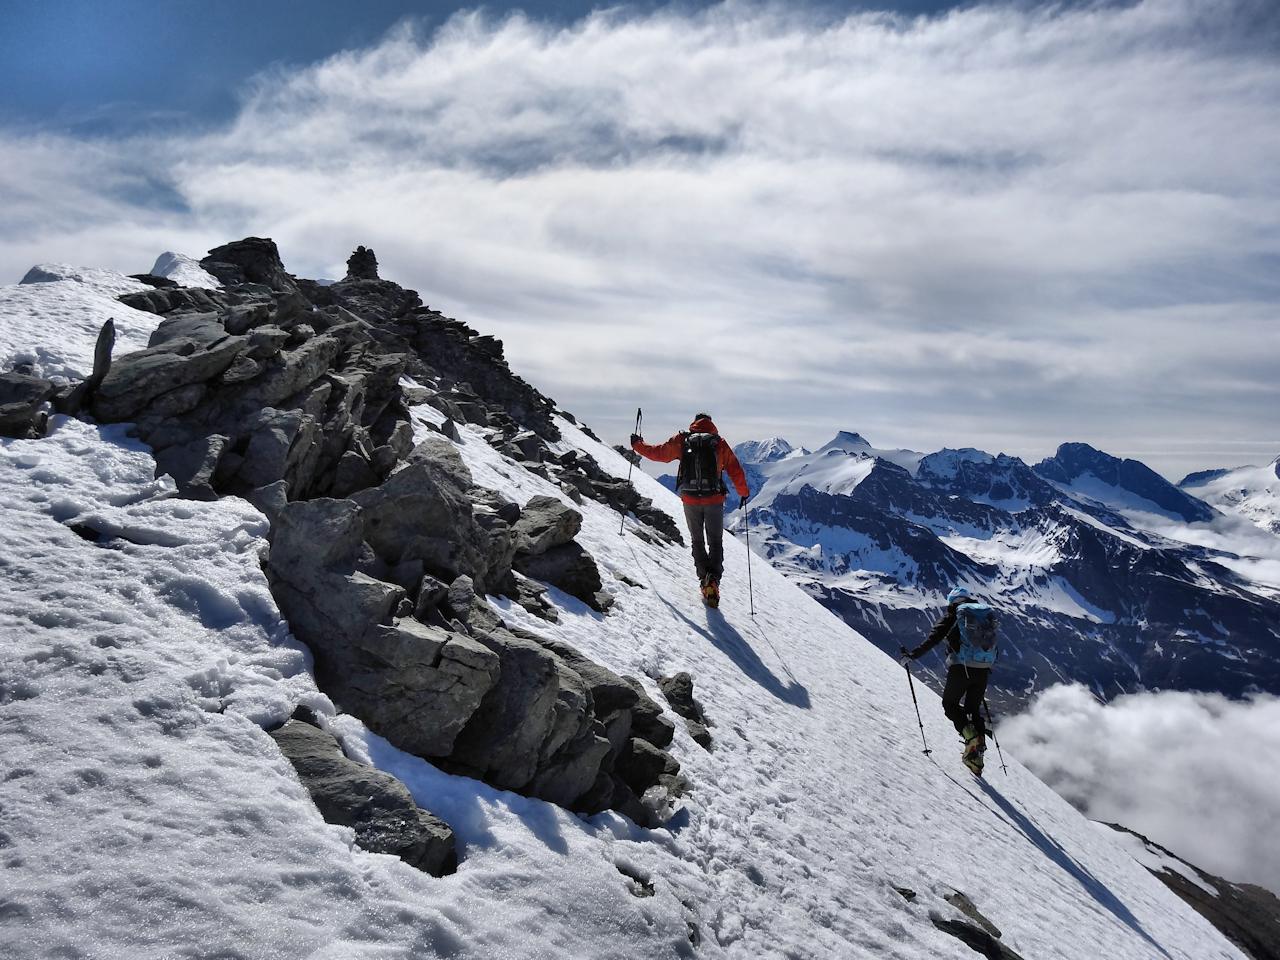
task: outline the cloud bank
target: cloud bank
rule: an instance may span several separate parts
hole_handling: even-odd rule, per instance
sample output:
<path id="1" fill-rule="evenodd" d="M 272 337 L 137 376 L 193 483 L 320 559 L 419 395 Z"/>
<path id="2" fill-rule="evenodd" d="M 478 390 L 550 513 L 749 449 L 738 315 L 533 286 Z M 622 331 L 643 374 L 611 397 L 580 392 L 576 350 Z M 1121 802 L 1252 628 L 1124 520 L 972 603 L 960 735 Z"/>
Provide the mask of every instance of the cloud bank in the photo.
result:
<path id="1" fill-rule="evenodd" d="M 1280 697 L 1260 697 L 1241 702 L 1210 694 L 1167 692 L 1126 695 L 1103 706 L 1081 684 L 1053 686 L 1034 700 L 1027 711 L 1000 724 L 998 732 L 1003 746 L 1050 786 L 1092 819 L 1120 823 L 1149 837 L 1195 865 L 1231 880 L 1248 881 L 1280 892 Z"/>
<path id="2" fill-rule="evenodd" d="M 1167 472 L 1275 456 L 1280 296 L 1280 14 L 1268 0 L 1147 0 L 1070 9 L 981 6 L 914 21 L 876 12 L 841 18 L 795 7 L 731 3 L 700 12 L 601 13 L 566 28 L 467 13 L 428 35 L 408 23 L 375 46 L 251 80 L 236 120 L 220 130 L 95 141 L 0 131 L 5 202 L 0 209 L 0 276 L 15 279 L 35 260 L 74 260 L 140 270 L 163 248 L 195 252 L 246 233 L 274 236 L 295 273 L 333 276 L 357 242 L 375 247 L 385 275 L 419 289 L 430 304 L 505 338 L 513 365 L 565 405 L 616 436 L 640 403 L 655 431 L 680 426 L 694 409 L 710 408 L 735 439 L 778 433 L 813 445 L 840 428 L 858 429 L 880 444 L 978 446 L 1036 457 L 1066 439 L 1085 439 L 1121 455 L 1134 448 Z"/>

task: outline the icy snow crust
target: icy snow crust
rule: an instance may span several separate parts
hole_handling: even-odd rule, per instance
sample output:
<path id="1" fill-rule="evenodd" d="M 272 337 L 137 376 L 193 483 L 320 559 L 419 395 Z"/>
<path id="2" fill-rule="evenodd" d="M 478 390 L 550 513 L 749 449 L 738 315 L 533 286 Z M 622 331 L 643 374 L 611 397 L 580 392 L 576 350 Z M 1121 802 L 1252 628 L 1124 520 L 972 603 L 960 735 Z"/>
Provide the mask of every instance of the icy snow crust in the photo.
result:
<path id="1" fill-rule="evenodd" d="M 618 533 L 618 514 L 588 500 L 580 540 L 598 560 L 618 604 L 606 617 L 555 591 L 562 621 L 552 626 L 499 602 L 511 621 L 570 643 L 617 671 L 643 676 L 690 670 L 711 720 L 716 749 L 705 753 L 679 727 L 673 749 L 694 786 L 665 829 L 647 832 L 610 812 L 585 821 L 557 807 L 448 775 L 389 746 L 315 691 L 308 655 L 281 622 L 258 563 L 267 528 L 259 512 L 233 497 L 209 505 L 173 499 L 169 482 L 152 480 L 153 459 L 122 431 L 55 418 L 53 435 L 41 441 L 0 441 L 0 757 L 0 944 L 14 957 L 480 958 L 972 958 L 970 948 L 933 927 L 928 914 L 956 915 L 940 897 L 957 887 L 1003 930 L 1005 942 L 1028 958 L 1241 958 L 1241 954 L 1142 867 L 1011 758 L 1007 779 L 992 766 L 985 784 L 966 774 L 936 696 L 916 685 L 934 758 L 923 757 L 903 670 L 757 557 L 753 570 L 757 617 L 746 613 L 746 549 L 728 537 L 723 608 L 702 608 L 686 552 Z M 349 829 L 325 825 L 262 726 L 282 720 L 299 701 L 317 710 L 351 753 L 394 773 L 459 833 L 459 873 L 436 881 L 390 857 L 360 852 Z M 463 426 L 461 450 L 479 482 L 520 501 L 561 491 L 496 453 L 477 432 Z M 564 441 L 620 475 L 628 466 L 615 452 L 563 421 Z M 679 503 L 655 481 L 636 473 L 641 492 L 675 514 Z M 620 867 L 654 884 L 653 897 L 635 897 Z M 415 409 L 418 430 L 440 419 L 432 408 Z M 917 891 L 910 903 L 893 886 Z"/>
<path id="2" fill-rule="evenodd" d="M 641 673 L 691 669 L 714 725 L 715 752 L 705 753 L 679 729 L 674 748 L 696 788 L 665 830 L 645 832 L 611 813 L 585 822 L 559 808 L 450 776 L 391 747 L 333 709 L 311 682 L 308 657 L 281 624 L 258 565 L 266 522 L 236 498 L 205 505 L 169 498 L 169 484 L 151 480 L 152 460 L 120 431 L 60 420 L 50 439 L 0 443 L 4 578 L 0 590 L 0 728 L 7 944 L 16 956 L 425 957 L 645 958 L 691 956 L 686 924 L 699 925 L 701 957 L 970 957 L 968 948 L 931 926 L 928 910 L 952 915 L 939 896 L 954 886 L 967 892 L 1024 956 L 1238 958 L 1238 953 L 1110 840 L 1016 764 L 984 785 L 965 774 L 935 696 L 917 686 L 937 764 L 921 755 L 901 669 L 761 562 L 754 569 L 757 619 L 744 611 L 745 550 L 729 540 L 724 615 L 700 607 L 683 550 L 654 547 L 617 532 L 616 514 L 588 502 L 582 539 L 610 573 L 625 573 L 645 587 L 612 582 L 619 608 L 603 618 L 561 594 L 562 623 L 551 627 L 503 604 L 510 618 L 578 645 L 615 669 Z M 282 719 L 299 700 L 322 712 L 353 754 L 393 772 L 459 832 L 463 861 L 457 876 L 434 881 L 393 858 L 354 850 L 350 830 L 324 824 L 260 725 Z M 557 493 L 463 428 L 463 452 L 479 480 L 519 497 Z M 567 441 L 616 470 L 623 461 L 562 422 Z M 655 897 L 634 898 L 619 865 L 655 884 Z M 78 523 L 129 538 L 91 542 L 69 529 Z M 659 485 L 642 478 L 646 493 L 675 508 Z M 896 883 L 921 895 L 910 904 L 891 888 Z"/>
<path id="3" fill-rule="evenodd" d="M 150 335 L 162 318 L 124 305 L 114 298 L 121 294 L 152 289 L 141 283 L 111 271 L 55 265 L 40 265 L 28 273 L 28 279 L 17 285 L 0 285 L 0 370 L 7 370 L 20 361 L 33 364 L 36 376 L 82 378 L 92 371 L 94 347 L 102 325 L 107 319 L 115 319 L 117 355 L 145 348 Z"/>

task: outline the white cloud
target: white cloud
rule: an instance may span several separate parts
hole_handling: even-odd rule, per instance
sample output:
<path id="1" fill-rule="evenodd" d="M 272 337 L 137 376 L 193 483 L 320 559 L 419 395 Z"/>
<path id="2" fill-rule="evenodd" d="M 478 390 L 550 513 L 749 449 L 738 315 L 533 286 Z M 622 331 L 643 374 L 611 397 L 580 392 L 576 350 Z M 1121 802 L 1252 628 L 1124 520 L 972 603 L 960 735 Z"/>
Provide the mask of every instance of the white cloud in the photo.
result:
<path id="1" fill-rule="evenodd" d="M 430 303 L 505 338 L 514 367 L 595 425 L 620 436 L 637 402 L 656 425 L 679 426 L 694 408 L 711 406 L 734 439 L 775 432 L 810 445 L 847 426 L 887 445 L 977 445 L 1037 457 L 1064 439 L 1087 439 L 1123 455 L 1126 445 L 1177 449 L 1180 439 L 1263 436 L 1280 395 L 1269 359 L 1280 353 L 1280 181 L 1280 78 L 1272 7 L 1256 0 L 1148 0 L 1140 4 L 1065 10 L 986 6 L 910 21 L 874 13 L 839 19 L 810 11 L 734 3 L 697 13 L 600 14 L 566 28 L 465 14 L 428 37 L 402 28 L 374 47 L 257 79 L 226 129 L 117 143 L 0 138 L 24 202 L 0 214 L 0 272 L 17 276 L 36 259 L 77 259 L 140 270 L 163 248 L 200 249 L 246 233 L 274 236 L 295 272 L 332 276 L 357 242 L 375 247 L 386 275 L 419 289 Z M 1176 449 L 1152 461 L 1172 473 L 1206 464 Z M 1263 459 L 1276 451 L 1245 449 L 1240 459 Z M 156 183 L 166 203 L 141 203 Z"/>
<path id="2" fill-rule="evenodd" d="M 998 731 L 1003 746 L 1055 790 L 1093 819 L 1121 824 L 1146 835 L 1201 868 L 1231 880 L 1252 882 L 1280 892 L 1280 698 L 1266 696 L 1235 702 L 1215 694 L 1164 692 L 1122 696 L 1103 706 L 1082 685 L 1059 685 L 1042 692 L 1025 712 L 1002 723 Z"/>

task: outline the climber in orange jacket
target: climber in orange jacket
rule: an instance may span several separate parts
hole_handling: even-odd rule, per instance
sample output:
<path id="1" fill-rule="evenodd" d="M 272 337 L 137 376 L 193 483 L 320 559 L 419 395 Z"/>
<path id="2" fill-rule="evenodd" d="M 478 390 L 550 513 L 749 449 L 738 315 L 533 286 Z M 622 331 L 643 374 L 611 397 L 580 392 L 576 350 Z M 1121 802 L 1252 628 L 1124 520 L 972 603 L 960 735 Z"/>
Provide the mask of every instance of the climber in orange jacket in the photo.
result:
<path id="1" fill-rule="evenodd" d="M 641 456 L 659 462 L 678 462 L 677 490 L 682 500 L 692 543 L 692 553 L 704 600 L 708 606 L 715 607 L 719 601 L 719 585 L 723 570 L 723 529 L 724 505 L 728 491 L 721 475 L 727 471 L 740 498 L 744 500 L 749 496 L 747 480 L 739 461 L 729 445 L 720 435 L 709 414 L 698 413 L 687 431 L 678 432 L 665 442 L 655 445 L 646 444 L 640 435 L 634 433 L 630 439 L 632 449 Z"/>

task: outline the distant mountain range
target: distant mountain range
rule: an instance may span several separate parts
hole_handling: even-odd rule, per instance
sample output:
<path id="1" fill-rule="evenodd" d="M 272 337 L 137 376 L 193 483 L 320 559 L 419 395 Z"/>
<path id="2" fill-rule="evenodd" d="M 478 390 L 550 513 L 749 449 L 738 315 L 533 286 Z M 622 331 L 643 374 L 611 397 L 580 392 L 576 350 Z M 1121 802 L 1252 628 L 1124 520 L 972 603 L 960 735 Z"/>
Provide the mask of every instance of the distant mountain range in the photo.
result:
<path id="1" fill-rule="evenodd" d="M 1195 473 L 1176 486 L 1137 460 L 1116 458 L 1083 443 L 1064 443 L 1053 456 L 1031 466 L 1018 458 L 969 448 L 924 452 L 876 448 L 858 433 L 842 432 L 817 450 L 798 449 L 779 437 L 736 446 L 754 492 L 748 503 L 753 545 L 779 569 L 887 652 L 916 645 L 945 606 L 945 593 L 958 583 L 989 599 L 1003 611 L 1004 653 L 993 699 L 1015 707 L 1045 686 L 1062 681 L 1084 681 L 1103 699 L 1141 689 L 1212 690 L 1236 697 L 1253 690 L 1280 691 L 1280 466 Z M 921 665 L 935 682 L 940 678 L 941 658 L 930 654 Z M 738 511 L 728 521 L 739 531 L 745 520 Z"/>

